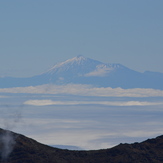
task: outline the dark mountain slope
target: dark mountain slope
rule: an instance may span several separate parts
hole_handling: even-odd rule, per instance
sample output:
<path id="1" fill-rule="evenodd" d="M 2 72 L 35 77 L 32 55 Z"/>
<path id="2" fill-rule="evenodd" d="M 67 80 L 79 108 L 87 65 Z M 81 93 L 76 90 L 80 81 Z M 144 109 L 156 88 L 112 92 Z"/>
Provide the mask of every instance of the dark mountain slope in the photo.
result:
<path id="1" fill-rule="evenodd" d="M 64 150 L 51 147 L 41 144 L 32 139 L 25 137 L 25 136 L 1 129 L 0 132 L 0 153 L 3 154 L 3 150 L 7 150 L 10 148 L 4 148 L 4 140 L 7 139 L 2 139 L 4 135 L 8 135 L 7 137 L 15 141 L 12 152 L 7 157 L 1 156 L 1 162 L 14 163 L 109 163 L 163 163 L 163 136 L 160 136 L 154 139 L 150 139 L 141 143 L 127 144 L 121 144 L 117 146 L 110 149 L 97 150 L 91 151 L 76 151 Z M 12 141 L 8 141 L 7 145 L 10 147 Z"/>

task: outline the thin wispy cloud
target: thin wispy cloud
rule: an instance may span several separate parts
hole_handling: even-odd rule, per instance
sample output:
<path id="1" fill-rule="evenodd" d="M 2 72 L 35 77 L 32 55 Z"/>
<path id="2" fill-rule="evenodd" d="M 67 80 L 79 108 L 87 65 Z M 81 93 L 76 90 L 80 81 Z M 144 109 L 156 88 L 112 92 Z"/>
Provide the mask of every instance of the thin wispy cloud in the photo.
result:
<path id="1" fill-rule="evenodd" d="M 0 98 L 8 98 L 8 96 L 0 96 Z"/>

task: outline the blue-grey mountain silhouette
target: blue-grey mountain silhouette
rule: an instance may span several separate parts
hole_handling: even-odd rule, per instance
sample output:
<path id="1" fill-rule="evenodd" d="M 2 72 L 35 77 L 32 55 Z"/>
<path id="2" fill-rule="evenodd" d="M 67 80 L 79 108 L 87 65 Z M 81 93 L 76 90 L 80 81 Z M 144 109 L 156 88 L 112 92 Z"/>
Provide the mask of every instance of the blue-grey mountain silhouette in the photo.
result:
<path id="1" fill-rule="evenodd" d="M 59 63 L 55 65 L 50 69 L 42 74 L 27 78 L 20 78 L 6 77 L 0 78 L 0 86 L 1 88 L 14 87 L 33 86 L 52 83 L 50 84 L 58 84 L 58 85 L 71 83 L 72 84 L 87 84 L 92 85 L 98 87 L 110 87 L 114 88 L 119 87 L 126 89 L 131 88 L 144 88 L 163 89 L 163 73 L 147 71 L 143 73 L 132 70 L 120 64 L 103 63 L 99 61 L 88 58 L 86 58 L 80 55 L 71 59 L 67 60 L 64 62 Z"/>

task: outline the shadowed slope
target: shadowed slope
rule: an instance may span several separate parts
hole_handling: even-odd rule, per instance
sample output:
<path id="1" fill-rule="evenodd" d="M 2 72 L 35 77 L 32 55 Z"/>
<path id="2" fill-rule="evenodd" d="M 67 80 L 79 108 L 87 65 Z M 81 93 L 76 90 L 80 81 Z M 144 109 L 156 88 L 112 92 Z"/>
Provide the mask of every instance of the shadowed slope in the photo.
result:
<path id="1" fill-rule="evenodd" d="M 76 151 L 64 150 L 51 147 L 41 144 L 34 140 L 26 137 L 25 136 L 1 129 L 0 132 L 1 139 L 3 135 L 7 132 L 8 132 L 15 142 L 13 149 L 9 155 L 8 156 L 8 157 L 2 159 L 2 154 L 1 156 L 1 160 L 0 162 L 17 163 L 53 163 L 109 163 L 107 162 L 116 163 L 121 163 L 119 162 L 128 163 L 130 162 L 135 163 L 148 163 L 155 162 L 159 163 L 163 162 L 163 136 L 160 136 L 154 139 L 150 139 L 141 143 L 127 144 L 121 144 L 117 146 L 110 149 L 97 150 L 87 151 Z M 0 148 L 1 155 L 4 149 L 3 146 L 2 138 L 1 140 L 0 147 Z"/>

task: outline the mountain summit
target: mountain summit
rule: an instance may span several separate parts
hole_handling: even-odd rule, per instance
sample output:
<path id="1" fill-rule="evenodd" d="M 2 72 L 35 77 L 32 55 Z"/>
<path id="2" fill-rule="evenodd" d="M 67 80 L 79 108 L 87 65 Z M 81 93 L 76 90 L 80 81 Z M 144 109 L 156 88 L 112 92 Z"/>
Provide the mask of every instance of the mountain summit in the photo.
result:
<path id="1" fill-rule="evenodd" d="M 96 65 L 101 64 L 102 64 L 101 62 L 88 58 L 83 57 L 82 55 L 78 55 L 78 56 L 71 59 L 69 59 L 63 62 L 59 63 L 54 66 L 49 70 L 45 73 L 53 74 L 57 73 L 70 71 L 76 73 L 78 73 L 80 70 L 80 73 L 84 74 L 85 72 L 82 73 L 81 71 L 90 71 L 94 69 Z"/>
<path id="2" fill-rule="evenodd" d="M 34 76 L 29 78 L 10 78 L 12 77 L 4 78 L 0 78 L 0 88 L 9 87 L 32 86 L 46 84 L 50 83 L 55 84 L 70 84 L 68 83 L 75 84 L 87 84 L 92 85 L 98 87 L 110 87 L 114 88 L 119 87 L 126 89 L 131 88 L 144 88 L 163 89 L 163 73 L 151 72 L 147 71 L 149 72 L 142 73 L 132 70 L 120 64 L 110 63 L 103 63 L 99 61 L 88 58 L 83 57 L 82 55 L 78 55 L 78 56 L 55 65 L 47 71 L 39 75 Z"/>
<path id="3" fill-rule="evenodd" d="M 127 71 L 127 68 L 119 64 L 109 64 L 103 63 L 99 61 L 88 58 L 86 58 L 81 55 L 78 56 L 71 59 L 69 59 L 64 62 L 59 63 L 54 66 L 44 74 L 49 74 L 53 75 L 61 73 L 65 73 L 65 72 L 75 76 L 81 76 L 85 77 L 94 76 L 100 77 L 105 76 L 109 73 L 118 69 L 126 69 Z"/>

